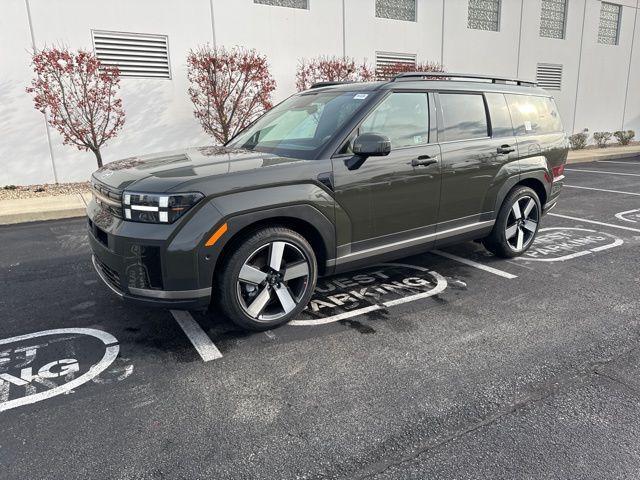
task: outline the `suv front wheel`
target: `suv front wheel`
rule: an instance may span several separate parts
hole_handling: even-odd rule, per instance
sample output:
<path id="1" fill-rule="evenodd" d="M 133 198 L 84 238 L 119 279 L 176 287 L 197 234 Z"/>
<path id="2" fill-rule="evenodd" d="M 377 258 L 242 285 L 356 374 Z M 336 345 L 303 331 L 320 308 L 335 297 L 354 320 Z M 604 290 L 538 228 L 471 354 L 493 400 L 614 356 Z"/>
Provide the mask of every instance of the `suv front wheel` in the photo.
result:
<path id="1" fill-rule="evenodd" d="M 241 327 L 256 330 L 266 330 L 290 321 L 304 309 L 313 294 L 317 277 L 317 263 L 313 249 L 303 236 L 292 230 L 281 227 L 273 227 L 259 230 L 249 235 L 237 245 L 235 250 L 219 270 L 217 277 L 217 283 L 221 308 L 232 321 Z"/>
<path id="2" fill-rule="evenodd" d="M 492 232 L 483 242 L 486 248 L 497 256 L 508 258 L 516 257 L 527 251 L 532 244 L 538 231 L 541 214 L 541 206 L 539 198 L 534 190 L 525 186 L 517 186 L 507 196 L 500 210 Z"/>

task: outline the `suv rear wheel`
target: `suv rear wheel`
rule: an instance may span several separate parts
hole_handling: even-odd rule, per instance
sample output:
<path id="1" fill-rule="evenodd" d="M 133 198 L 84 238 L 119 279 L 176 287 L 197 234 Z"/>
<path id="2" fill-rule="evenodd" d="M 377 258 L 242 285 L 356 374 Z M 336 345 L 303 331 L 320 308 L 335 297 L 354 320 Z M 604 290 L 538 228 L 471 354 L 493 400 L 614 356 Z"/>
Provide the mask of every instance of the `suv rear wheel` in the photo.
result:
<path id="1" fill-rule="evenodd" d="M 313 294 L 317 277 L 317 264 L 314 251 L 304 237 L 292 230 L 280 227 L 262 229 L 252 233 L 241 242 L 219 271 L 217 282 L 220 298 L 220 305 L 225 314 L 235 323 L 241 327 L 257 330 L 265 330 L 285 323 L 292 319 L 304 309 Z"/>
<path id="2" fill-rule="evenodd" d="M 527 251 L 532 244 L 538 231 L 541 214 L 541 207 L 539 197 L 533 189 L 525 186 L 517 186 L 507 196 L 502 205 L 492 232 L 483 242 L 486 248 L 497 256 L 508 258 L 516 257 Z"/>

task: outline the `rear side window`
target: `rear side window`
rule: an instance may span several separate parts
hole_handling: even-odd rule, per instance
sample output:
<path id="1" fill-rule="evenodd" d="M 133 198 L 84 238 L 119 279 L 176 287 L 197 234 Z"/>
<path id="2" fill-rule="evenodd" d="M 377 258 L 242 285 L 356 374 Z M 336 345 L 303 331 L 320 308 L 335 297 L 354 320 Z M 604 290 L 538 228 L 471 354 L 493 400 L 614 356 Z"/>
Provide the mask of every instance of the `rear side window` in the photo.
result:
<path id="1" fill-rule="evenodd" d="M 442 110 L 443 120 L 443 131 L 444 141 L 454 141 L 488 137 L 488 125 L 484 101 L 482 94 L 458 94 L 440 93 L 439 97 Z"/>
<path id="2" fill-rule="evenodd" d="M 506 96 L 513 122 L 515 132 L 517 136 L 533 134 L 537 134 L 558 133 L 563 131 L 563 127 L 558 113 L 555 104 L 551 98 L 534 96 L 508 94 Z"/>
<path id="3" fill-rule="evenodd" d="M 427 93 L 399 92 L 394 92 L 384 99 L 369 115 L 360 126 L 359 133 L 375 133 L 388 136 L 391 141 L 392 149 L 420 145 L 428 143 L 429 139 L 429 118 L 428 97 Z"/>
<path id="4" fill-rule="evenodd" d="M 511 118 L 504 94 L 500 93 L 484 93 L 489 111 L 491 122 L 492 137 L 496 138 L 501 137 L 514 136 Z"/>

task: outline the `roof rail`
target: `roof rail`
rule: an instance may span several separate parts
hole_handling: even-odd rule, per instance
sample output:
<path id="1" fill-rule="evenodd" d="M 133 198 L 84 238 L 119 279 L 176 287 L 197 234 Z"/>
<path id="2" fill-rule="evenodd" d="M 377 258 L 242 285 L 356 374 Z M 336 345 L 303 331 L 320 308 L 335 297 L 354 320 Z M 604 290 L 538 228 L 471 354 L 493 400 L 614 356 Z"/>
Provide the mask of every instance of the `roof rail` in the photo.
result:
<path id="1" fill-rule="evenodd" d="M 392 82 L 406 80 L 453 80 L 458 79 L 481 80 L 487 82 L 498 84 L 513 84 L 523 86 L 536 87 L 537 83 L 533 81 L 492 76 L 471 74 L 464 74 L 441 72 L 406 72 L 397 75 L 390 80 Z"/>
<path id="2" fill-rule="evenodd" d="M 352 81 L 326 81 L 322 82 L 313 83 L 309 89 L 312 89 L 324 87 L 338 85 L 354 83 L 356 83 Z"/>

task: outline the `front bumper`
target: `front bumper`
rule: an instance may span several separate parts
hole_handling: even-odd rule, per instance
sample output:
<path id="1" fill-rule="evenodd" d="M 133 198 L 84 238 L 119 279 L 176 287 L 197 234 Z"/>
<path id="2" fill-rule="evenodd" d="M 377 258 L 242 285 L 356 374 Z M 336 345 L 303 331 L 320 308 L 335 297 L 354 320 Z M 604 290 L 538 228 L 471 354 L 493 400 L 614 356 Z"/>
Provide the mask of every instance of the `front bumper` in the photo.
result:
<path id="1" fill-rule="evenodd" d="M 212 288 L 212 264 L 209 253 L 201 250 L 202 241 L 198 232 L 194 232 L 192 222 L 187 222 L 167 225 L 145 224 L 125 221 L 113 215 L 100 205 L 93 201 L 87 206 L 89 242 L 93 252 L 92 261 L 97 274 L 113 293 L 125 301 L 146 306 L 179 309 L 204 309 L 210 305 Z M 211 211 L 202 212 L 211 218 Z"/>
<path id="2" fill-rule="evenodd" d="M 138 289 L 128 289 L 135 291 L 135 294 L 129 293 L 125 293 L 113 278 L 110 269 L 96 259 L 95 255 L 92 255 L 92 262 L 95 270 L 99 277 L 112 292 L 126 302 L 149 307 L 178 309 L 191 310 L 197 310 L 206 308 L 210 304 L 211 287 L 198 290 L 182 291 L 173 291 Z"/>

